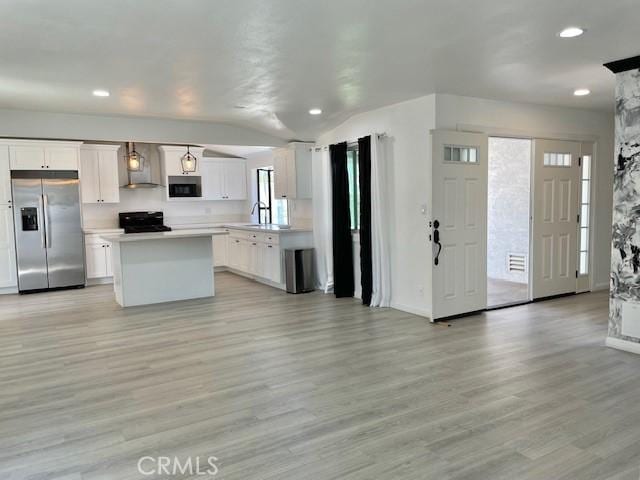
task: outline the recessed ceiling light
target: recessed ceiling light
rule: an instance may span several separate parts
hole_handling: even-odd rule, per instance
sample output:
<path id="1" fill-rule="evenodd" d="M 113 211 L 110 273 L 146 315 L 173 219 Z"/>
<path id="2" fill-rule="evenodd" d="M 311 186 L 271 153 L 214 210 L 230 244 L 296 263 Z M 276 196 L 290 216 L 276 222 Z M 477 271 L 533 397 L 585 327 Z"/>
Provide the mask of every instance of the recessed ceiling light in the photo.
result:
<path id="1" fill-rule="evenodd" d="M 93 95 L 99 97 L 109 97 L 110 95 L 109 91 L 100 89 L 97 89 L 93 91 Z"/>
<path id="2" fill-rule="evenodd" d="M 583 34 L 584 32 L 585 31 L 581 28 L 577 27 L 567 27 L 558 34 L 562 38 L 574 38 L 579 36 Z"/>
<path id="3" fill-rule="evenodd" d="M 309 114 L 312 115 L 318 115 L 322 114 L 322 110 L 318 108 L 313 108 L 309 110 Z"/>
<path id="4" fill-rule="evenodd" d="M 574 92 L 574 96 L 585 96 L 590 94 L 591 93 L 589 89 L 583 88 L 579 89 L 576 89 Z"/>

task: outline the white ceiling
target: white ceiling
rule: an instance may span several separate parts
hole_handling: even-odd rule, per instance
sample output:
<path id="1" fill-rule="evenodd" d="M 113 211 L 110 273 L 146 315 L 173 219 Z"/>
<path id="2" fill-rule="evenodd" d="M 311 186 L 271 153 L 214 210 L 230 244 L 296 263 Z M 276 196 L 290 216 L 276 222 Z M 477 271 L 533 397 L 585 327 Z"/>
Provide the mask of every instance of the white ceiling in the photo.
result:
<path id="1" fill-rule="evenodd" d="M 68 112 L 103 113 L 206 120 L 252 127 L 282 138 L 310 139 L 358 112 L 435 92 L 603 110 L 612 110 L 614 77 L 601 66 L 603 62 L 640 54 L 638 30 L 640 11 L 637 0 L 308 0 L 0 0 L 0 107 Z M 580 25 L 588 30 L 583 37 L 564 41 L 555 34 L 567 25 Z M 593 95 L 576 99 L 571 94 L 576 87 L 590 87 Z M 96 87 L 110 90 L 110 98 L 96 98 L 90 94 Z M 312 118 L 307 112 L 310 107 L 322 107 L 324 115 Z"/>
<path id="2" fill-rule="evenodd" d="M 205 154 L 210 157 L 218 155 L 234 157 L 246 158 L 251 155 L 269 150 L 270 150 L 274 147 L 262 146 L 248 146 L 226 145 L 217 145 L 207 144 L 201 146 L 205 147 Z"/>

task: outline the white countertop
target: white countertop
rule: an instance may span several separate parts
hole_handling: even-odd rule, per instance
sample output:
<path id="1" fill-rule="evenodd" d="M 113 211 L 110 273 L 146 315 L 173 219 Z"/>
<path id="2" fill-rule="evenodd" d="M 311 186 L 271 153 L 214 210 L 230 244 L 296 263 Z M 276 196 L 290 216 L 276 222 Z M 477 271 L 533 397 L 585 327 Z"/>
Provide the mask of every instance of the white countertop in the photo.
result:
<path id="1" fill-rule="evenodd" d="M 124 229 L 119 228 L 115 227 L 110 228 L 92 227 L 84 227 L 83 229 L 83 233 L 88 234 L 113 234 L 124 233 Z"/>
<path id="2" fill-rule="evenodd" d="M 311 228 L 296 227 L 284 228 L 280 228 L 274 225 L 257 225 L 245 223 L 234 223 L 232 224 L 225 224 L 224 227 L 231 229 L 251 231 L 264 232 L 274 233 L 278 234 L 295 233 L 312 232 Z"/>
<path id="3" fill-rule="evenodd" d="M 109 234 L 101 235 L 103 239 L 109 242 L 129 242 L 138 241 L 157 240 L 183 238 L 202 237 L 209 237 L 215 235 L 224 235 L 228 233 L 221 229 L 184 229 L 165 232 L 156 232 L 140 233 L 126 234 L 122 233 L 118 234 Z"/>

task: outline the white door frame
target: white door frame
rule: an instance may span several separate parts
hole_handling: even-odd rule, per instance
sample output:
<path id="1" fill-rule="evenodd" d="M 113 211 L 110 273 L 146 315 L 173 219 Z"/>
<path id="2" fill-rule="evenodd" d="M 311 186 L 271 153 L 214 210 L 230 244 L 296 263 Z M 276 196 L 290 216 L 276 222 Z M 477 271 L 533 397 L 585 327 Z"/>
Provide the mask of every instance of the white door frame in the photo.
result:
<path id="1" fill-rule="evenodd" d="M 596 165 L 600 164 L 599 151 L 600 139 L 599 135 L 577 134 L 562 132 L 511 129 L 503 127 L 461 123 L 456 125 L 457 130 L 482 133 L 490 137 L 497 137 L 523 139 L 528 139 L 533 142 L 537 139 L 544 140 L 574 141 L 583 144 L 592 144 L 591 174 L 590 211 L 589 226 L 590 224 L 589 239 L 590 250 L 589 255 L 589 291 L 594 291 L 601 288 L 608 288 L 608 284 L 605 286 L 597 285 L 594 273 L 595 258 L 594 253 L 595 227 L 595 213 L 597 209 L 598 199 L 596 186 L 598 181 Z M 533 143 L 532 146 L 532 158 L 531 167 L 533 170 Z M 533 215 L 533 206 L 531 204 L 530 217 Z M 533 182 L 533 171 L 531 171 L 531 181 Z M 531 299 L 531 290 L 529 290 L 529 299 Z M 530 235 L 532 231 L 530 218 Z M 528 284 L 531 285 L 531 277 Z M 532 252 L 530 251 L 530 261 Z"/>

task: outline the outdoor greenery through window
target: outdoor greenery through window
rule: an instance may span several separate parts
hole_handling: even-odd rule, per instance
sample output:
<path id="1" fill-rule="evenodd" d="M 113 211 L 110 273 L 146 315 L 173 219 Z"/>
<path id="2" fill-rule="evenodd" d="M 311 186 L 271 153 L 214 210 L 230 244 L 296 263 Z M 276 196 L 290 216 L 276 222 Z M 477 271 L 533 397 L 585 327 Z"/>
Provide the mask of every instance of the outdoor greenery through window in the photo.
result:
<path id="1" fill-rule="evenodd" d="M 274 176 L 273 167 L 265 167 L 257 170 L 257 186 L 258 214 L 258 222 L 262 224 L 273 224 L 288 225 L 289 221 L 288 216 L 288 204 L 286 199 L 279 199 L 275 198 L 274 181 Z"/>
<path id="2" fill-rule="evenodd" d="M 360 226 L 360 201 L 359 180 L 358 149 L 357 145 L 349 146 L 347 153 L 347 164 L 349 187 L 349 194 L 351 222 L 351 230 L 359 230 Z"/>

